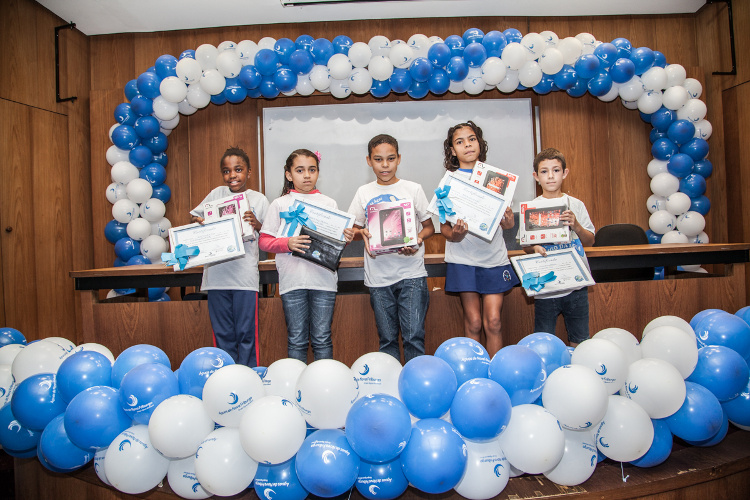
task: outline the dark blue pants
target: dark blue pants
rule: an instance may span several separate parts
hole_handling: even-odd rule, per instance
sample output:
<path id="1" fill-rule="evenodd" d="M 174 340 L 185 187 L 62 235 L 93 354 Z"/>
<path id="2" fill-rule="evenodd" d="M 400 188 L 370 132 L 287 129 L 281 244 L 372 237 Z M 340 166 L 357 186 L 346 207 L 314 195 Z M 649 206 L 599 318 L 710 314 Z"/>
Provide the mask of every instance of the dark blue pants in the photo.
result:
<path id="1" fill-rule="evenodd" d="M 257 327 L 257 309 L 258 293 L 254 291 L 240 290 L 208 290 L 208 307 L 216 346 L 228 353 L 236 363 L 256 368 L 258 356 Z"/>

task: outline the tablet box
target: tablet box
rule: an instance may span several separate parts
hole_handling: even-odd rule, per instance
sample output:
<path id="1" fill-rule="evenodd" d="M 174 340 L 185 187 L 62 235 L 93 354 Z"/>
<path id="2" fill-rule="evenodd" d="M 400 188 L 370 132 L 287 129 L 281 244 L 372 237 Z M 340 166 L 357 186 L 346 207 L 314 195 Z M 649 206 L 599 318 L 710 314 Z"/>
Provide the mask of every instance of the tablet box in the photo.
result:
<path id="1" fill-rule="evenodd" d="M 368 228 L 371 235 L 369 242 L 371 255 L 376 255 L 395 252 L 404 247 L 417 247 L 416 215 L 412 199 L 403 199 L 398 201 L 384 202 L 368 206 L 367 210 Z"/>
<path id="2" fill-rule="evenodd" d="M 521 245 L 531 245 L 555 243 L 567 243 L 571 241 L 571 232 L 569 226 L 565 225 L 560 219 L 563 212 L 569 209 L 567 205 L 561 198 L 543 199 L 520 203 L 520 222 L 519 241 Z"/>

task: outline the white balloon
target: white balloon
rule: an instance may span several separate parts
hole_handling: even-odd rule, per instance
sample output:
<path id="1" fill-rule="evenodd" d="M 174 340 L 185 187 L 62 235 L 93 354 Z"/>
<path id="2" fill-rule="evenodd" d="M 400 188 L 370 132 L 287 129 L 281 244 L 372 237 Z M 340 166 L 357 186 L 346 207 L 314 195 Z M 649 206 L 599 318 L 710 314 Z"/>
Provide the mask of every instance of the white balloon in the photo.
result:
<path id="1" fill-rule="evenodd" d="M 130 200 L 128 199 L 121 199 L 114 203 L 112 207 L 112 217 L 119 222 L 126 224 L 138 217 L 139 213 L 138 205 Z"/>
<path id="2" fill-rule="evenodd" d="M 226 78 L 238 78 L 242 65 L 241 61 L 235 50 L 225 50 L 219 53 L 216 59 L 216 67 L 219 73 Z"/>
<path id="3" fill-rule="evenodd" d="M 111 145 L 107 150 L 106 155 L 106 159 L 111 166 L 120 161 L 129 161 L 129 151 L 118 148 L 117 146 Z"/>
<path id="4" fill-rule="evenodd" d="M 310 73 L 310 80 L 312 85 L 316 90 L 320 91 L 324 91 L 328 89 L 331 82 L 331 78 L 327 66 L 323 65 L 315 65 Z"/>
<path id="5" fill-rule="evenodd" d="M 660 244 L 685 244 L 689 243 L 688 237 L 684 234 L 677 230 L 671 230 L 664 233 L 661 239 Z"/>
<path id="6" fill-rule="evenodd" d="M 186 99 L 177 104 L 179 105 L 178 106 L 180 114 L 185 115 L 190 115 L 194 114 L 197 110 L 198 108 L 193 107 L 188 101 L 186 96 Z"/>
<path id="7" fill-rule="evenodd" d="M 635 110 L 637 109 L 637 101 L 627 101 L 621 98 L 621 102 L 624 107 L 626 107 L 626 109 Z M 619 91 L 619 86 L 618 88 L 618 93 Z"/>
<path id="8" fill-rule="evenodd" d="M 650 418 L 655 419 L 665 418 L 675 413 L 683 405 L 686 394 L 686 387 L 683 377 L 675 367 L 666 361 L 655 358 L 643 358 L 635 362 L 630 366 L 622 388 L 620 394 L 634 401 L 646 411 Z"/>
<path id="9" fill-rule="evenodd" d="M 708 235 L 704 232 L 701 232 L 701 233 L 689 242 L 694 243 L 705 244 L 709 243 L 709 239 Z"/>
<path id="10" fill-rule="evenodd" d="M 593 339 L 586 340 L 578 345 L 573 352 L 571 359 L 571 364 L 585 366 L 596 373 L 604 384 L 608 395 L 614 394 L 620 389 L 627 371 L 627 357 L 617 344 L 609 340 L 601 338 Z"/>
<path id="11" fill-rule="evenodd" d="M 356 42 L 349 48 L 348 57 L 351 63 L 354 67 L 363 68 L 367 66 L 372 56 L 372 51 L 366 43 L 362 42 Z"/>
<path id="12" fill-rule="evenodd" d="M 702 119 L 694 123 L 695 128 L 695 132 L 694 137 L 703 139 L 707 140 L 711 137 L 712 133 L 712 126 L 710 122 L 706 119 Z"/>
<path id="13" fill-rule="evenodd" d="M 253 480 L 259 464 L 247 455 L 240 444 L 239 430 L 235 428 L 224 427 L 215 430 L 206 437 L 196 452 L 194 465 L 197 479 L 205 490 L 219 496 L 230 496 L 239 494 L 249 487 Z"/>
<path id="14" fill-rule="evenodd" d="M 466 93 L 470 95 L 477 95 L 483 92 L 485 89 L 486 84 L 485 83 L 481 76 L 467 76 L 462 82 L 463 88 Z M 480 69 L 479 67 L 474 69 Z"/>
<path id="15" fill-rule="evenodd" d="M 613 84 L 609 91 L 605 94 L 596 98 L 604 102 L 611 102 L 618 98 L 619 94 L 619 84 L 613 82 Z"/>
<path id="16" fill-rule="evenodd" d="M 132 201 L 139 204 L 143 203 L 151 198 L 153 190 L 151 183 L 144 179 L 140 178 L 136 178 L 127 183 L 126 189 L 127 197 Z"/>
<path id="17" fill-rule="evenodd" d="M 347 78 L 343 80 L 331 79 L 329 88 L 331 95 L 337 98 L 342 99 L 347 97 L 351 94 L 351 90 L 349 86 L 349 79 Z"/>
<path id="18" fill-rule="evenodd" d="M 179 109 L 177 103 L 168 101 L 162 96 L 157 96 L 153 101 L 153 116 L 160 120 L 170 120 L 178 115 Z"/>
<path id="19" fill-rule="evenodd" d="M 389 79 L 393 72 L 393 64 L 389 58 L 381 55 L 375 55 L 369 60 L 368 70 L 373 78 L 380 81 L 384 81 Z"/>
<path id="20" fill-rule="evenodd" d="M 538 474 L 551 469 L 559 463 L 564 453 L 565 438 L 559 422 L 549 411 L 535 404 L 522 404 L 512 408 L 510 421 L 505 431 L 500 434 L 499 440 L 501 448 L 505 453 L 510 464 L 524 472 L 531 474 Z"/>
<path id="21" fill-rule="evenodd" d="M 575 36 L 576 39 L 580 41 L 583 45 L 583 54 L 589 53 L 593 53 L 595 47 L 596 41 L 595 37 L 591 34 L 586 32 L 582 32 Z"/>
<path id="22" fill-rule="evenodd" d="M 483 64 L 481 68 L 482 70 L 481 75 L 484 82 L 488 85 L 494 86 L 499 84 L 505 77 L 507 68 L 504 62 L 498 57 L 489 57 Z"/>
<path id="23" fill-rule="evenodd" d="M 296 389 L 297 393 L 296 402 L 298 408 L 310 425 L 319 429 L 334 429 L 343 427 L 349 410 L 358 396 L 358 387 L 349 367 L 340 362 L 330 359 L 322 359 L 312 363 L 304 369 L 297 380 Z"/>
<path id="24" fill-rule="evenodd" d="M 645 89 L 648 91 L 660 91 L 667 88 L 667 74 L 663 67 L 654 66 L 641 75 L 641 80 Z"/>
<path id="25" fill-rule="evenodd" d="M 682 107 L 687 101 L 689 97 L 687 90 L 681 86 L 673 86 L 666 89 L 663 94 L 663 104 L 667 109 L 676 110 Z"/>
<path id="26" fill-rule="evenodd" d="M 666 210 L 666 199 L 667 198 L 653 194 L 647 199 L 647 206 L 650 213 L 652 214 L 659 210 Z"/>
<path id="27" fill-rule="evenodd" d="M 205 92 L 211 95 L 217 95 L 224 91 L 226 84 L 225 77 L 221 75 L 217 69 L 206 69 L 200 79 L 200 86 Z"/>
<path id="28" fill-rule="evenodd" d="M 160 84 L 160 92 L 162 98 L 171 103 L 177 104 L 186 98 L 187 94 L 187 89 L 186 82 L 175 76 L 169 76 L 162 80 Z"/>
<path id="29" fill-rule="evenodd" d="M 156 487 L 166 475 L 169 467 L 169 460 L 158 453 L 151 442 L 147 425 L 136 425 L 122 432 L 115 438 L 107 449 L 104 461 L 106 476 L 113 487 L 124 493 L 133 495 L 143 493 Z"/>
<path id="30" fill-rule="evenodd" d="M 213 495 L 206 491 L 200 484 L 195 473 L 195 457 L 191 456 L 183 459 L 170 461 L 167 476 L 168 481 L 172 491 L 182 498 L 199 500 L 208 498 Z"/>
<path id="31" fill-rule="evenodd" d="M 506 69 L 506 75 L 502 81 L 497 85 L 498 90 L 505 93 L 510 93 L 514 92 L 517 88 L 520 82 L 519 80 L 518 71 L 516 70 Z"/>
<path id="32" fill-rule="evenodd" d="M 576 364 L 574 365 L 564 365 L 550 373 L 543 387 L 542 396 L 543 406 L 556 417 L 563 427 L 574 430 L 591 429 L 599 423 L 606 412 L 609 393 L 601 376 L 587 366 Z M 591 341 L 591 339 L 582 343 L 579 347 Z"/>
<path id="33" fill-rule="evenodd" d="M 451 81 L 449 85 L 449 92 L 450 92 L 454 94 L 459 94 L 463 92 L 464 92 L 464 90 L 463 81 Z"/>
<path id="34" fill-rule="evenodd" d="M 544 51 L 539 59 L 539 63 L 540 67 L 545 74 L 553 75 L 559 72 L 562 68 L 564 64 L 564 58 L 562 53 L 557 48 L 551 47 L 547 47 Z"/>
<path id="35" fill-rule="evenodd" d="M 518 70 L 527 62 L 526 49 L 519 43 L 513 42 L 508 44 L 507 44 L 502 53 L 501 58 L 509 69 Z"/>
<path id="36" fill-rule="evenodd" d="M 342 80 L 348 78 L 352 70 L 352 65 L 346 54 L 339 53 L 333 55 L 329 60 L 327 66 L 332 79 Z"/>
<path id="37" fill-rule="evenodd" d="M 216 68 L 216 60 L 219 52 L 217 48 L 210 44 L 201 44 L 195 51 L 195 59 L 200 65 L 202 71 L 204 71 Z"/>
<path id="38" fill-rule="evenodd" d="M 251 458 L 260 463 L 277 464 L 287 461 L 295 455 L 306 438 L 307 427 L 304 419 L 292 401 L 283 398 L 279 396 L 267 396 L 252 403 L 243 415 L 239 424 L 239 439 L 244 450 Z"/>
<path id="39" fill-rule="evenodd" d="M 622 396 L 613 395 L 609 397 L 608 409 L 604 418 L 597 429 L 596 435 L 597 449 L 612 460 L 623 462 L 630 462 L 643 456 L 649 449 L 653 441 L 654 433 L 653 425 L 646 411 L 634 402 Z"/>
<path id="40" fill-rule="evenodd" d="M 706 224 L 704 216 L 695 211 L 688 211 L 677 218 L 677 229 L 688 237 L 694 237 L 703 232 Z"/>
<path id="41" fill-rule="evenodd" d="M 361 95 L 368 93 L 372 86 L 373 79 L 366 68 L 358 67 L 353 69 L 349 78 L 349 87 L 352 92 L 356 94 Z"/>
<path id="42" fill-rule="evenodd" d="M 259 50 L 258 45 L 254 41 L 248 40 L 243 40 L 237 44 L 235 50 L 243 66 L 251 65 L 254 64 L 255 56 Z"/>
<path id="43" fill-rule="evenodd" d="M 12 366 L 9 364 L 0 364 L 0 408 L 11 402 L 11 399 L 16 387 L 15 381 L 12 374 Z"/>
<path id="44" fill-rule="evenodd" d="M 222 41 L 217 47 L 217 49 L 220 54 L 224 51 L 234 50 L 236 48 L 236 44 L 232 41 Z"/>
<path id="45" fill-rule="evenodd" d="M 640 346 L 637 338 L 628 331 L 620 328 L 606 328 L 596 333 L 592 338 L 610 340 L 619 346 L 625 355 L 626 361 L 628 365 L 641 358 Z"/>
<path id="46" fill-rule="evenodd" d="M 184 458 L 194 454 L 203 440 L 214 430 L 214 422 L 208 414 L 199 398 L 184 394 L 180 394 L 169 398 L 161 402 L 152 413 L 148 428 L 148 433 L 154 447 L 163 455 L 170 458 Z"/>
<path id="47" fill-rule="evenodd" d="M 108 448 L 103 448 L 96 451 L 94 457 L 93 461 L 94 465 L 94 469 L 97 475 L 102 482 L 108 486 L 111 486 L 111 484 L 107 478 L 106 474 L 105 465 L 104 460 L 105 462 L 106 453 Z"/>
<path id="48" fill-rule="evenodd" d="M 686 194 L 681 192 L 676 192 L 666 198 L 665 209 L 674 215 L 677 216 L 684 213 L 688 211 L 691 205 L 691 201 L 690 197 Z"/>
<path id="49" fill-rule="evenodd" d="M 467 451 L 467 463 L 462 477 L 458 484 L 454 487 L 455 491 L 465 498 L 478 500 L 493 498 L 499 495 L 507 485 L 510 477 L 510 465 L 501 448 L 500 448 L 499 437 L 491 441 L 482 443 L 465 440 Z"/>
<path id="50" fill-rule="evenodd" d="M 146 237 L 150 236 L 151 228 L 150 222 L 140 217 L 128 222 L 126 229 L 128 236 L 134 240 L 138 241 L 142 241 Z"/>
<path id="51" fill-rule="evenodd" d="M 573 37 L 567 37 L 557 42 L 556 47 L 563 56 L 563 60 L 564 64 L 573 65 L 578 59 L 582 55 L 583 43 L 579 40 Z"/>
<path id="52" fill-rule="evenodd" d="M 696 98 L 696 99 L 700 97 L 702 93 L 702 87 L 701 83 L 697 80 L 692 78 L 688 78 L 684 81 L 683 85 L 687 90 L 691 98 Z"/>
<path id="53" fill-rule="evenodd" d="M 444 41 L 441 37 L 437 36 L 432 36 L 430 37 L 429 38 L 430 46 L 435 44 L 438 43 L 444 43 Z"/>
<path id="54" fill-rule="evenodd" d="M 113 142 L 112 137 L 113 132 L 116 128 L 120 126 L 120 124 L 118 123 L 114 123 L 110 128 L 108 132 L 108 136 L 110 140 L 110 142 Z"/>
<path id="55" fill-rule="evenodd" d="M 406 44 L 405 43 L 392 46 L 388 55 L 389 58 L 394 67 L 403 69 L 409 67 L 414 59 L 414 50 Z"/>
<path id="56" fill-rule="evenodd" d="M 680 179 L 668 172 L 662 172 L 654 176 L 651 181 L 650 184 L 651 191 L 655 194 L 666 198 L 678 191 Z"/>
<path id="57" fill-rule="evenodd" d="M 430 45 L 431 45 L 427 36 L 422 34 L 414 34 L 408 39 L 406 43 L 412 50 L 414 54 L 414 58 L 422 57 L 426 58 Z"/>
<path id="58" fill-rule="evenodd" d="M 169 120 L 160 121 L 160 130 L 168 136 L 174 128 L 176 128 L 179 123 L 180 118 L 178 113 L 175 117 Z M 179 111 L 179 103 L 177 107 Z"/>
<path id="59" fill-rule="evenodd" d="M 95 343 L 83 343 L 78 346 L 79 351 L 88 351 L 97 352 L 105 356 L 112 363 L 114 363 L 115 359 L 111 351 L 105 346 L 101 344 Z"/>
<path id="60" fill-rule="evenodd" d="M 150 222 L 155 222 L 160 220 L 164 217 L 166 210 L 164 203 L 160 200 L 156 198 L 152 198 L 144 202 L 140 207 L 140 216 Z"/>
<path id="61" fill-rule="evenodd" d="M 148 258 L 153 263 L 161 262 L 161 257 L 162 253 L 167 252 L 169 247 L 166 241 L 163 237 L 151 234 L 147 235 L 141 243 L 141 254 Z M 149 224 L 149 230 L 151 230 L 151 224 Z"/>
<path id="62" fill-rule="evenodd" d="M 298 76 L 297 84 L 296 89 L 299 94 L 303 96 L 308 96 L 314 93 L 315 89 L 312 84 L 310 78 L 310 74 L 309 73 L 302 75 Z"/>
<path id="63" fill-rule="evenodd" d="M 659 109 L 662 105 L 662 91 L 657 91 L 647 90 L 637 99 L 638 105 L 638 109 L 644 113 L 649 114 L 653 113 Z"/>
<path id="64" fill-rule="evenodd" d="M 624 101 L 635 102 L 637 103 L 638 99 L 644 94 L 645 90 L 640 77 L 634 76 L 629 81 L 624 83 L 619 86 L 618 91 L 620 96 Z"/>
<path id="65" fill-rule="evenodd" d="M 682 65 L 678 64 L 669 64 L 664 68 L 667 76 L 667 87 L 676 86 L 683 86 L 686 80 L 686 70 Z"/>
<path id="66" fill-rule="evenodd" d="M 190 84 L 198 82 L 202 73 L 202 69 L 200 63 L 194 59 L 185 57 L 178 62 L 175 69 L 176 70 L 177 78 L 182 82 L 186 84 Z"/>
<path id="67" fill-rule="evenodd" d="M 536 61 L 528 61 L 519 69 L 518 74 L 520 83 L 526 87 L 532 87 L 536 85 L 541 81 L 543 74 L 541 69 Z"/>
<path id="68" fill-rule="evenodd" d="M 699 121 L 705 118 L 707 112 L 707 108 L 705 103 L 699 99 L 694 98 L 687 101 L 683 107 L 677 110 L 677 119 L 686 119 L 694 123 Z"/>
<path id="69" fill-rule="evenodd" d="M 402 370 L 402 366 L 399 361 L 392 356 L 388 354 L 380 352 L 371 352 L 360 357 L 352 364 L 351 369 L 353 376 L 357 382 L 359 387 L 359 394 L 358 399 L 368 395 L 381 393 L 390 395 L 400 400 L 400 395 L 398 389 L 398 379 Z"/>
<path id="70" fill-rule="evenodd" d="M 172 227 L 171 222 L 167 218 L 163 218 L 159 220 L 151 223 L 152 230 L 150 234 L 159 236 L 163 238 L 168 236 L 168 229 Z"/>
<path id="71" fill-rule="evenodd" d="M 384 36 L 380 35 L 376 35 L 369 40 L 368 45 L 372 53 L 373 57 L 379 56 L 383 56 L 388 57 L 390 51 L 391 45 L 389 39 Z"/>
<path id="72" fill-rule="evenodd" d="M 559 38 L 557 34 L 551 31 L 543 31 L 539 33 L 543 38 L 548 48 L 549 47 L 555 47 L 559 41 Z"/>
<path id="73" fill-rule="evenodd" d="M 265 397 L 265 391 L 262 380 L 257 372 L 248 366 L 237 364 L 222 367 L 209 376 L 203 388 L 202 399 L 204 407 L 211 418 L 221 426 L 230 427 L 239 427 L 242 416 L 253 402 Z"/>
<path id="74" fill-rule="evenodd" d="M 574 486 L 582 483 L 592 476 L 597 464 L 598 456 L 595 437 L 592 430 L 583 430 L 579 431 L 564 429 L 565 441 L 565 447 L 563 456 L 560 462 L 551 470 L 544 472 L 544 476 L 558 485 L 569 486 Z"/>
<path id="75" fill-rule="evenodd" d="M 291 358 L 285 358 L 273 362 L 268 368 L 263 378 L 264 387 L 267 395 L 275 395 L 294 402 L 296 396 L 296 386 L 299 375 L 303 372 L 307 365 L 303 362 L 299 360 Z"/>
<path id="76" fill-rule="evenodd" d="M 540 58 L 547 47 L 544 37 L 537 33 L 528 33 L 521 39 L 521 44 L 526 50 L 526 56 L 528 60 L 536 60 Z"/>
<path id="77" fill-rule="evenodd" d="M 660 234 L 664 234 L 674 229 L 675 228 L 676 220 L 675 216 L 665 210 L 658 210 L 651 215 L 649 219 L 649 228 L 654 232 Z"/>
<path id="78" fill-rule="evenodd" d="M 18 353 L 26 347 L 22 344 L 9 344 L 4 346 L 0 347 L 0 365 L 12 365 L 13 362 Z"/>
<path id="79" fill-rule="evenodd" d="M 139 169 L 127 161 L 119 161 L 113 165 L 111 169 L 111 175 L 112 181 L 117 183 L 126 184 L 135 179 L 139 178 Z"/>
<path id="80" fill-rule="evenodd" d="M 694 370 L 698 359 L 698 350 L 695 335 L 691 335 L 680 328 L 668 325 L 663 325 L 650 330 L 648 334 L 641 342 L 641 349 L 643 358 L 657 358 L 668 362 L 677 368 L 683 378 L 687 378 Z"/>
<path id="81" fill-rule="evenodd" d="M 187 95 L 186 100 L 189 105 L 197 110 L 206 107 L 210 102 L 210 94 L 203 89 L 199 83 L 193 83 L 188 86 Z"/>
<path id="82" fill-rule="evenodd" d="M 126 186 L 124 184 L 116 182 L 112 182 L 107 188 L 106 193 L 106 197 L 109 202 L 113 204 L 118 200 L 127 198 Z"/>

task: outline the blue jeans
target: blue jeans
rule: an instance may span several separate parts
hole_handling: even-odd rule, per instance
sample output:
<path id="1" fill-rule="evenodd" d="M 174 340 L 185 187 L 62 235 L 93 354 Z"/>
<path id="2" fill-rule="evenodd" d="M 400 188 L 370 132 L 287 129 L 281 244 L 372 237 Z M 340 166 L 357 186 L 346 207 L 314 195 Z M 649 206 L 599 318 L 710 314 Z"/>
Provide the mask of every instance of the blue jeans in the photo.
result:
<path id="1" fill-rule="evenodd" d="M 424 343 L 425 335 L 425 318 L 429 303 L 429 295 L 426 278 L 422 277 L 402 280 L 390 286 L 369 288 L 371 305 L 373 309 L 379 336 L 379 350 L 400 360 L 399 345 L 399 327 L 402 335 L 405 362 L 425 353 Z"/>
<path id="2" fill-rule="evenodd" d="M 209 314 L 217 347 L 227 352 L 236 363 L 256 368 L 258 347 L 257 336 L 257 308 L 258 292 L 246 290 L 208 290 L 208 302 Z"/>
<path id="3" fill-rule="evenodd" d="M 565 324 L 569 343 L 579 343 L 589 338 L 589 306 L 587 288 L 583 288 L 572 292 L 564 297 L 548 299 L 535 299 L 534 303 L 535 317 L 534 331 L 555 334 L 557 318 L 562 313 Z"/>
<path id="4" fill-rule="evenodd" d="M 312 347 L 315 360 L 333 358 L 333 352 L 331 334 L 331 326 L 336 296 L 336 292 L 315 290 L 298 289 L 284 293 L 281 297 L 288 333 L 288 357 L 307 362 L 308 340 Z"/>

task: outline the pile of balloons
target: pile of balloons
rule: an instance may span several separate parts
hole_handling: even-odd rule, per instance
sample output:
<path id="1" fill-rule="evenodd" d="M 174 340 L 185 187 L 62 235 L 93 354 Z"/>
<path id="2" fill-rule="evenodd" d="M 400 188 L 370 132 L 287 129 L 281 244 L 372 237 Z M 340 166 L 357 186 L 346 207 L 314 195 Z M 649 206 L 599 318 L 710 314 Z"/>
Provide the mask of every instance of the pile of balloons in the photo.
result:
<path id="1" fill-rule="evenodd" d="M 654 158 L 647 167 L 653 194 L 646 202 L 651 215 L 649 235 L 651 243 L 709 242 L 703 227 L 710 203 L 704 192 L 713 166 L 707 158 L 712 126 L 705 118 L 707 109 L 700 97 L 703 89 L 699 81 L 687 77 L 684 66 L 667 63 L 664 54 L 646 47 L 635 47 L 624 37 L 603 43 L 587 32 L 561 39 L 552 30 L 523 35 L 517 28 L 490 32 L 471 27 L 462 34 L 444 38 L 415 34 L 406 41 L 374 36 L 366 44 L 342 35 L 330 40 L 303 35 L 296 39 L 264 37 L 260 41 L 223 42 L 216 46 L 206 43 L 175 56 L 166 54 L 157 58 L 154 65 L 125 85 L 126 102 L 119 104 L 114 111 L 115 124 L 108 130 L 112 144 L 105 155 L 112 168 L 112 183 L 107 189 L 107 198 L 112 204 L 113 220 L 106 225 L 105 235 L 115 246 L 115 266 L 157 261 L 165 244 L 164 237 L 171 224 L 164 216 L 164 205 L 172 195 L 165 181 L 167 137 L 178 124 L 181 115 L 190 115 L 210 104 L 239 103 L 249 97 L 272 99 L 281 94 L 307 96 L 318 90 L 342 100 L 352 94 L 383 98 L 392 92 L 420 100 L 428 94 L 465 93 L 476 95 L 495 88 L 504 93 L 530 89 L 541 95 L 560 90 L 575 98 L 588 93 L 607 103 L 618 98 L 627 109 L 638 109 L 644 121 L 654 126 L 650 136 Z"/>
<path id="2" fill-rule="evenodd" d="M 126 494 L 141 494 L 158 486 L 166 476 L 172 491 L 184 498 L 237 495 L 252 486 L 260 498 L 300 500 L 311 494 L 328 499 L 356 488 L 366 499 L 397 498 L 410 486 L 433 495 L 453 490 L 469 499 L 488 499 L 501 493 L 512 476 L 541 473 L 557 484 L 571 486 L 585 482 L 604 458 L 650 468 L 668 459 L 675 436 L 693 446 L 713 446 L 725 437 L 730 423 L 750 431 L 750 306 L 733 314 L 718 310 L 701 311 L 689 322 L 674 316 L 657 317 L 644 328 L 641 343 L 627 330 L 607 327 L 571 351 L 557 336 L 537 332 L 490 357 L 480 344 L 464 337 L 446 340 L 433 355 L 418 356 L 402 367 L 392 356 L 377 352 L 365 354 L 350 367 L 334 360 L 320 360 L 307 365 L 295 359 L 281 359 L 262 369 L 236 365 L 224 351 L 213 347 L 194 350 L 174 372 L 165 353 L 153 345 L 133 345 L 114 359 L 106 347 L 96 344 L 74 345 L 63 338 L 48 338 L 27 344 L 21 333 L 8 327 L 0 330 L 0 446 L 15 457 L 37 457 L 48 470 L 69 473 L 92 462 L 100 480 Z"/>

